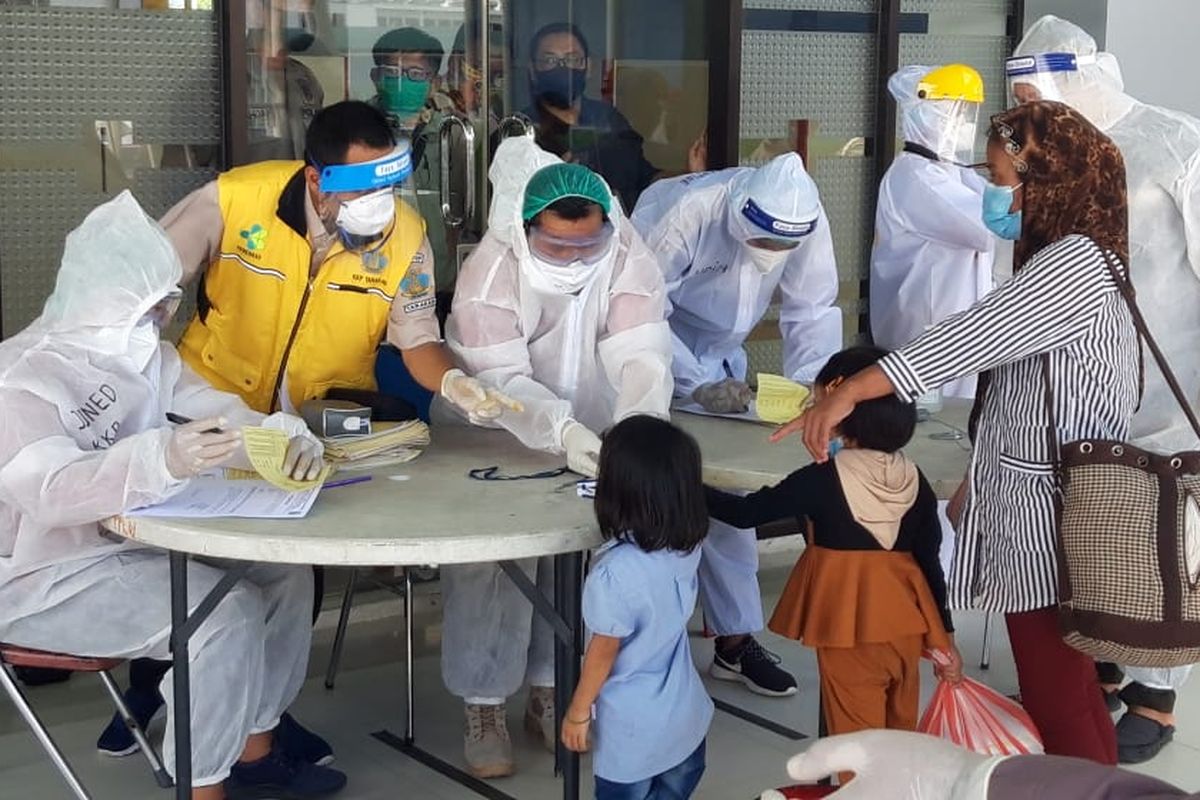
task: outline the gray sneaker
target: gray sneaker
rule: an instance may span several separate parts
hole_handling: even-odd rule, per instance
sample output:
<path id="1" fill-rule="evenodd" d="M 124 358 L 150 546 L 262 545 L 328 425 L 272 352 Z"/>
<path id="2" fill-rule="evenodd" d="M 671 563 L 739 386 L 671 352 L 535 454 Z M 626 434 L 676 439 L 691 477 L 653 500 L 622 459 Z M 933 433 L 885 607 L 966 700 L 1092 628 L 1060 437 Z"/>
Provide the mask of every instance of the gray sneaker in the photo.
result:
<path id="1" fill-rule="evenodd" d="M 511 741 L 507 726 L 505 705 L 478 705 L 466 704 L 465 709 L 466 720 L 464 742 L 464 756 L 470 773 L 477 778 L 486 779 L 510 776 L 514 773 L 514 766 Z"/>
<path id="2" fill-rule="evenodd" d="M 556 752 L 556 746 L 558 738 L 555 721 L 555 700 L 553 687 L 530 687 L 525 715 L 525 729 L 530 735 L 541 738 L 544 747 L 552 753 Z"/>

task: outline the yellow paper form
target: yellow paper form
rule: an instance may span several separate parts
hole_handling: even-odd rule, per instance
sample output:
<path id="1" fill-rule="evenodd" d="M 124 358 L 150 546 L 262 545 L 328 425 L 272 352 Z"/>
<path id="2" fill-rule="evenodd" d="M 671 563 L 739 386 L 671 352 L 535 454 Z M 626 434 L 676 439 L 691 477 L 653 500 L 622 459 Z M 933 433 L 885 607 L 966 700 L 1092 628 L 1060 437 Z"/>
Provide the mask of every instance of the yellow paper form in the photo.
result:
<path id="1" fill-rule="evenodd" d="M 308 481 L 296 481 L 283 472 L 283 466 L 290 438 L 287 433 L 281 430 L 250 426 L 242 428 L 244 446 L 249 459 L 258 475 L 273 485 L 289 491 L 299 491 L 311 488 L 323 482 L 333 470 L 327 464 L 315 479 Z"/>
<path id="2" fill-rule="evenodd" d="M 796 418 L 803 410 L 810 395 L 810 390 L 803 385 L 775 374 L 758 373 L 757 378 L 756 411 L 761 420 L 775 424 L 784 424 Z"/>

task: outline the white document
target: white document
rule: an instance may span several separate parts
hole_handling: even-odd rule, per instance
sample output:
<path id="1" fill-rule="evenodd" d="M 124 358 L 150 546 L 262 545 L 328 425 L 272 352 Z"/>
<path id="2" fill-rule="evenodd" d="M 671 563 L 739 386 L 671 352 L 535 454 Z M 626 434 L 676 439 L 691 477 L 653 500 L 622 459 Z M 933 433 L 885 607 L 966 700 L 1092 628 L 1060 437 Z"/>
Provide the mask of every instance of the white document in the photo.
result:
<path id="1" fill-rule="evenodd" d="M 757 414 L 754 401 L 752 401 L 748 411 L 739 413 L 718 413 L 708 411 L 695 402 L 679 402 L 673 406 L 673 410 L 696 415 L 713 417 L 764 424 L 769 424 L 762 420 Z"/>
<path id="2" fill-rule="evenodd" d="M 183 491 L 160 504 L 132 511 L 128 516 L 153 517 L 207 518 L 229 517 L 277 519 L 303 518 L 308 514 L 320 490 L 320 486 L 300 491 L 289 491 L 278 488 L 263 480 L 244 480 L 209 477 L 194 478 Z"/>

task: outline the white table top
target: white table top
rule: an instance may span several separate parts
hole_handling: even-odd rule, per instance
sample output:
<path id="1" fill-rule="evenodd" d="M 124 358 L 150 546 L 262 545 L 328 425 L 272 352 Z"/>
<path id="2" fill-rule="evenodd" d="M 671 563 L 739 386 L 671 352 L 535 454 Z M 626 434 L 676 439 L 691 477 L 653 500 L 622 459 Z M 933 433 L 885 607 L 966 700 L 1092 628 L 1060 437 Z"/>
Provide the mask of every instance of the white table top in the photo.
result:
<path id="1" fill-rule="evenodd" d="M 676 412 L 672 419 L 696 438 L 703 452 L 705 480 L 716 487 L 732 491 L 753 491 L 779 482 L 792 472 L 812 461 L 798 436 L 774 445 L 767 442 L 774 426 Z M 904 452 L 920 466 L 939 498 L 949 499 L 965 475 L 969 460 L 969 447 L 965 434 L 971 403 L 960 400 L 947 400 L 944 410 L 934 416 L 935 420 L 918 424 L 914 437 Z M 934 434 L 946 434 L 956 428 L 965 433 L 959 441 L 936 440 L 929 437 Z"/>
<path id="2" fill-rule="evenodd" d="M 469 470 L 496 465 L 504 475 L 529 474 L 565 466 L 565 457 L 528 450 L 507 432 L 441 425 L 432 430 L 432 445 L 414 461 L 370 471 L 372 481 L 322 491 L 308 517 L 300 520 L 200 519 L 125 517 L 107 523 L 118 535 L 154 546 L 206 556 L 280 563 L 356 566 L 467 563 L 531 557 L 584 550 L 600 543 L 591 502 L 578 497 L 573 483 L 580 478 L 570 473 L 555 478 L 512 481 L 482 481 L 469 478 Z M 406 481 L 391 480 L 394 475 L 408 476 Z"/>
<path id="3" fill-rule="evenodd" d="M 600 543 L 591 503 L 577 497 L 572 473 L 549 479 L 510 481 L 481 481 L 468 478 L 469 470 L 496 465 L 503 474 L 528 474 L 563 466 L 564 457 L 528 450 L 508 433 L 449 425 L 432 429 L 432 445 L 414 462 L 373 470 L 370 482 L 325 490 L 305 520 L 201 519 L 126 517 L 110 520 L 105 525 L 122 536 L 149 545 L 203 556 L 280 563 L 356 566 L 467 563 L 558 554 L 588 549 Z M 777 481 L 810 461 L 799 440 L 772 446 L 766 441 L 770 428 L 752 423 L 676 413 L 674 420 L 698 439 L 705 456 L 705 480 L 725 489 L 753 490 Z M 939 496 L 948 498 L 965 472 L 968 456 L 963 443 L 930 440 L 929 434 L 947 430 L 943 425 L 922 423 L 907 451 L 922 467 Z M 965 429 L 967 405 L 950 403 L 939 418 Z"/>

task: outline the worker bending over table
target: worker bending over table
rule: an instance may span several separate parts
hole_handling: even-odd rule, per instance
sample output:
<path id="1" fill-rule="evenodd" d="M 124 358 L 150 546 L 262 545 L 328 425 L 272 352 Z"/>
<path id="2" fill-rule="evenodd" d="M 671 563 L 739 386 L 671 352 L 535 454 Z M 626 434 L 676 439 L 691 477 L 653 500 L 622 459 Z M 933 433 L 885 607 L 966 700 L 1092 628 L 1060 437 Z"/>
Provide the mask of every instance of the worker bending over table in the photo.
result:
<path id="1" fill-rule="evenodd" d="M 565 164 L 524 137 L 513 137 L 500 144 L 490 175 L 495 188 L 489 230 L 460 273 L 446 340 L 465 369 L 523 405 L 522 412 L 507 411 L 496 421 L 530 448 L 564 453 L 574 471 L 595 476 L 602 429 L 637 413 L 667 418 L 671 396 L 670 339 L 664 316 L 665 287 L 655 259 L 623 215 L 610 187 L 596 174 L 582 165 Z M 465 757 L 470 771 L 481 778 L 509 775 L 515 770 L 503 703 L 527 678 L 532 687 L 525 720 L 551 751 L 556 741 L 553 698 L 553 633 L 496 563 L 442 567 L 444 601 L 443 674 L 448 690 L 466 701 Z M 550 558 L 518 562 L 545 590 L 552 586 Z"/>
<path id="2" fill-rule="evenodd" d="M 747 357 L 742 345 L 766 313 L 777 290 L 783 296 L 779 324 L 783 340 L 783 369 L 788 378 L 811 384 L 822 364 L 841 347 L 842 319 L 836 303 L 838 278 L 829 224 L 816 187 L 798 155 L 789 152 L 758 168 L 736 168 L 661 181 L 644 191 L 631 219 L 661 263 L 669 293 L 669 320 L 674 356 L 675 395 L 717 413 L 745 412 L 752 394 L 747 384 Z M 700 569 L 700 592 L 707 623 L 717 635 L 710 673 L 716 679 L 739 682 L 758 695 L 788 696 L 797 692 L 796 680 L 752 636 L 764 628 L 755 531 L 738 530 L 714 519 L 704 543 Z"/>
<path id="3" fill-rule="evenodd" d="M 190 477 L 222 464 L 248 467 L 239 432 L 243 424 L 263 424 L 292 434 L 284 469 L 295 478 L 314 478 L 322 466 L 321 447 L 298 418 L 280 413 L 265 418 L 233 395 L 218 391 L 194 373 L 158 335 L 179 303 L 182 268 L 168 237 L 127 192 L 93 211 L 68 237 L 56 286 L 39 319 L 0 346 L 0 634 L 0 641 L 19 646 L 102 658 L 167 657 L 171 624 L 168 554 L 102 535 L 99 521 L 164 500 L 184 489 Z M 302 762 L 276 742 L 273 731 L 304 682 L 310 648 L 312 575 L 308 568 L 253 565 L 191 638 L 193 799 L 251 796 L 319 797 L 339 791 L 347 780 L 340 772 Z M 188 563 L 189 605 L 193 610 L 225 574 L 218 563 Z M 173 704 L 169 692 L 165 760 L 174 772 Z M 177 428 L 166 427 L 168 410 L 198 420 Z"/>

